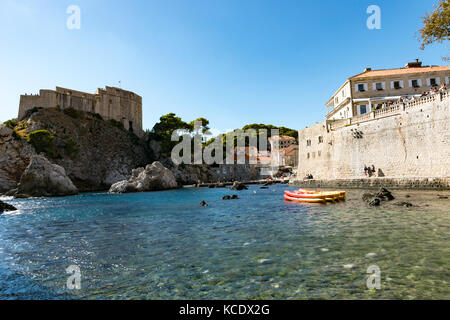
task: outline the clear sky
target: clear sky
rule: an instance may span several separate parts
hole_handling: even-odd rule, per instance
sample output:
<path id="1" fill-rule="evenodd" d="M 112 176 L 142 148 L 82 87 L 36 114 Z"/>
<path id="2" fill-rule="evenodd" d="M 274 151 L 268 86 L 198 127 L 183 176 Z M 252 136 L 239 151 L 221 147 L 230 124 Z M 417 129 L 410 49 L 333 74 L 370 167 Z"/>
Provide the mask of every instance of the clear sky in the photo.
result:
<path id="1" fill-rule="evenodd" d="M 271 0 L 147 0 L 143 1 L 81 0 L 0 0 L 0 122 L 16 117 L 20 93 L 37 93 L 40 88 L 53 89 L 60 86 L 93 93 L 97 87 L 118 86 L 135 92 L 143 97 L 144 128 L 152 128 L 161 115 L 174 112 L 188 122 L 201 116 L 210 119 L 211 127 L 221 130 L 240 127 L 250 123 L 262 123 L 299 129 L 323 120 L 326 110 L 324 103 L 349 76 L 362 72 L 365 67 L 380 68 L 403 67 L 406 62 L 419 58 L 426 64 L 446 65 L 441 59 L 449 50 L 448 44 L 433 45 L 422 52 L 416 36 L 424 13 L 432 10 L 437 0 Z M 381 9 L 381 30 L 369 30 L 365 23 L 369 16 L 366 12 L 368 5 L 378 5 Z M 68 5 L 78 5 L 81 10 L 81 29 L 69 30 L 66 26 Z"/>

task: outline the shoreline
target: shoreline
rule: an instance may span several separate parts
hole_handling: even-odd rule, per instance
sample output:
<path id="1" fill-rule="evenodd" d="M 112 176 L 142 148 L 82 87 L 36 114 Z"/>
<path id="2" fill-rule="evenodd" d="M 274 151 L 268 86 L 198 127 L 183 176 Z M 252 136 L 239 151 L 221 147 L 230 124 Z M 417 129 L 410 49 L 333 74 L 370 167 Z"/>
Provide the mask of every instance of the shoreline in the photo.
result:
<path id="1" fill-rule="evenodd" d="M 335 188 L 358 189 L 376 189 L 383 187 L 393 189 L 416 190 L 450 190 L 450 177 L 373 177 L 369 178 L 356 178 L 334 179 L 318 179 L 306 180 L 294 179 L 289 182 L 289 185 L 293 187 L 318 188 Z"/>

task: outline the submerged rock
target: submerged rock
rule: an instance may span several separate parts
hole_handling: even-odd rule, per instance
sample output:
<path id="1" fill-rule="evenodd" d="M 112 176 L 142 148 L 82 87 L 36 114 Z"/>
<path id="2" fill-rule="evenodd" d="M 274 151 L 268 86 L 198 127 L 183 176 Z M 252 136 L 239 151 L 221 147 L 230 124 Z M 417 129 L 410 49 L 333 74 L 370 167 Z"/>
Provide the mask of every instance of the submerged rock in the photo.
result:
<path id="1" fill-rule="evenodd" d="M 178 184 L 174 175 L 170 170 L 165 168 L 160 162 L 156 161 L 151 164 L 147 165 L 146 168 L 137 168 L 132 171 L 131 179 L 118 182 L 112 185 L 109 191 L 111 193 L 120 193 L 141 192 L 165 190 L 178 188 Z"/>
<path id="2" fill-rule="evenodd" d="M 402 201 L 400 202 L 393 203 L 395 204 L 393 205 L 407 207 L 411 207 L 414 205 L 408 202 Z"/>
<path id="3" fill-rule="evenodd" d="M 200 203 L 200 206 L 205 207 L 209 206 L 208 205 L 203 199 Z"/>
<path id="4" fill-rule="evenodd" d="M 380 188 L 376 196 L 382 200 L 390 201 L 395 199 L 395 198 L 390 191 L 385 188 Z"/>
<path id="5" fill-rule="evenodd" d="M 371 206 L 379 206 L 381 204 L 381 200 L 379 198 L 375 197 L 376 198 L 373 198 L 367 203 Z"/>
<path id="6" fill-rule="evenodd" d="M 232 196 L 228 195 L 226 195 L 222 197 L 222 200 L 230 200 L 239 199 L 238 195 L 230 195 Z"/>
<path id="7" fill-rule="evenodd" d="M 16 208 L 15 207 L 0 200 L 0 213 L 7 211 L 14 211 L 18 209 Z"/>
<path id="8" fill-rule="evenodd" d="M 248 188 L 245 184 L 241 182 L 236 181 L 232 184 L 234 185 L 230 188 L 233 190 L 237 190 L 238 191 L 243 190 L 247 190 Z"/>
<path id="9" fill-rule="evenodd" d="M 31 158 L 30 163 L 21 177 L 17 190 L 14 195 L 16 198 L 37 197 L 65 196 L 78 194 L 78 190 L 67 175 L 64 168 L 58 165 L 50 163 L 43 155 L 36 155 Z"/>
<path id="10" fill-rule="evenodd" d="M 370 193 L 364 193 L 362 197 L 363 201 L 367 202 L 370 206 L 377 206 L 381 205 L 382 201 L 390 201 L 395 199 L 395 198 L 390 191 L 385 188 L 380 188 L 378 192 L 376 194 Z"/>
<path id="11" fill-rule="evenodd" d="M 375 195 L 371 193 L 364 193 L 362 197 L 363 201 L 369 202 L 367 201 L 369 201 L 375 197 Z"/>
<path id="12" fill-rule="evenodd" d="M 226 195 L 222 197 L 222 200 L 232 200 L 239 199 L 238 195 Z"/>

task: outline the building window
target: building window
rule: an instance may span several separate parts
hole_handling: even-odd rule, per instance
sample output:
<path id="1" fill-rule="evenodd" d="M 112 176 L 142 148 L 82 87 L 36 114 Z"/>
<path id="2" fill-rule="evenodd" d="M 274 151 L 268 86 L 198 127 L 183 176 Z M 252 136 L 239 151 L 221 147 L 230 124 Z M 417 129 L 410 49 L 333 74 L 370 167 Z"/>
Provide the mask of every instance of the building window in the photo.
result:
<path id="1" fill-rule="evenodd" d="M 321 157 L 321 151 L 318 151 L 318 157 Z"/>
<path id="2" fill-rule="evenodd" d="M 343 89 L 342 93 L 342 97 L 346 96 L 345 95 L 345 91 Z"/>
<path id="3" fill-rule="evenodd" d="M 411 81 L 411 87 L 415 88 L 419 88 L 420 86 L 420 80 L 416 79 L 412 80 Z"/>
<path id="4" fill-rule="evenodd" d="M 393 81 L 393 88 L 396 89 L 401 89 L 402 87 L 401 81 Z"/>
<path id="5" fill-rule="evenodd" d="M 434 77 L 436 78 L 428 78 L 427 81 L 427 85 L 430 86 L 436 86 L 440 85 L 440 78 L 438 77 Z"/>
<path id="6" fill-rule="evenodd" d="M 310 159 L 310 153 L 307 153 L 307 159 Z"/>
<path id="7" fill-rule="evenodd" d="M 318 144 L 323 143 L 323 136 L 319 136 L 318 139 L 318 143 L 320 143 Z"/>
<path id="8" fill-rule="evenodd" d="M 337 96 L 335 99 L 335 103 L 338 104 L 339 100 L 339 98 Z"/>
<path id="9" fill-rule="evenodd" d="M 358 92 L 362 92 L 366 91 L 365 88 L 365 84 L 358 84 L 357 86 L 357 90 Z"/>
<path id="10" fill-rule="evenodd" d="M 308 139 L 307 142 L 307 146 L 311 146 L 311 140 Z"/>
<path id="11" fill-rule="evenodd" d="M 361 115 L 367 113 L 367 106 L 365 105 L 359 105 L 359 114 Z"/>
<path id="12" fill-rule="evenodd" d="M 379 91 L 383 90 L 383 83 L 380 82 L 375 84 L 375 89 Z"/>

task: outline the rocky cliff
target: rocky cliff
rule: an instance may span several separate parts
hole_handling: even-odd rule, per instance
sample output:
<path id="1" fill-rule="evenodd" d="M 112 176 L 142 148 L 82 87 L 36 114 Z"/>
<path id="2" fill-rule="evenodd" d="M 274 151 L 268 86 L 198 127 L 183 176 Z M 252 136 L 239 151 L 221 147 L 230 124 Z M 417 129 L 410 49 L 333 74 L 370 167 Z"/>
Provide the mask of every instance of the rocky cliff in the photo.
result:
<path id="1" fill-rule="evenodd" d="M 117 122 L 103 120 L 99 115 L 67 109 L 63 111 L 55 109 L 34 109 L 27 113 L 23 119 L 8 121 L 0 127 L 0 192 L 4 192 L 17 187 L 20 178 L 34 155 L 41 153 L 53 163 L 62 166 L 79 191 L 85 191 L 106 190 L 114 183 L 128 178 L 134 168 L 145 165 L 151 162 L 150 155 L 145 143 L 133 134 L 127 131 Z"/>
<path id="2" fill-rule="evenodd" d="M 66 174 L 80 192 L 107 190 L 116 182 L 127 180 L 131 177 L 133 169 L 146 166 L 154 161 L 160 161 L 164 166 L 172 171 L 179 185 L 194 184 L 200 181 L 204 183 L 210 182 L 238 180 L 249 180 L 258 178 L 258 171 L 253 167 L 245 165 L 239 165 L 230 167 L 201 165 L 183 165 L 175 166 L 169 158 L 162 156 L 160 142 L 151 139 L 149 134 L 140 138 L 124 129 L 120 123 L 111 120 L 105 121 L 99 115 L 68 109 L 63 110 L 46 108 L 35 108 L 28 111 L 22 119 L 8 121 L 0 126 L 0 193 L 4 193 L 12 189 L 16 189 L 23 173 L 29 165 L 32 157 L 40 154 L 45 156 L 51 164 L 55 164 L 64 168 Z"/>

